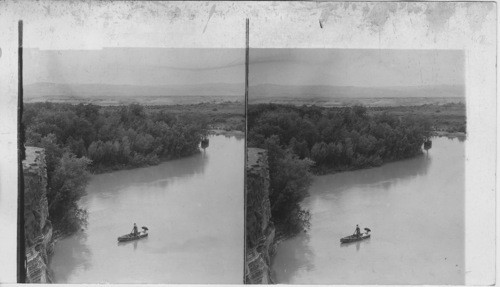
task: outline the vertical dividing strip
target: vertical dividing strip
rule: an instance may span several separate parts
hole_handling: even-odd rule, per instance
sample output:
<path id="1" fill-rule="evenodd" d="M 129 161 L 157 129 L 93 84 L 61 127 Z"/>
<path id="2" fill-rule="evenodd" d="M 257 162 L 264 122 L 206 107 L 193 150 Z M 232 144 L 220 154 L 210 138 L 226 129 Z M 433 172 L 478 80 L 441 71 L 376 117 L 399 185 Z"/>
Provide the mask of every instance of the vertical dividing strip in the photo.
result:
<path id="1" fill-rule="evenodd" d="M 247 162 L 248 158 L 247 157 L 247 141 L 248 121 L 247 117 L 249 81 L 249 20 L 247 17 L 246 22 L 246 33 L 245 68 L 245 114 L 244 112 L 245 118 L 245 135 L 244 158 L 244 167 L 243 165 L 244 173 L 244 212 L 243 225 L 244 229 L 243 236 L 244 234 L 243 242 L 244 246 L 243 251 L 244 252 L 243 256 L 244 260 L 243 271 L 243 284 L 245 284 L 246 262 L 246 253 L 247 255 L 246 248 L 246 229 L 247 207 L 247 185 L 246 187 L 247 179 L 246 174 Z"/>
<path id="2" fill-rule="evenodd" d="M 21 19 L 18 23 L 18 101 L 17 118 L 18 160 L 18 187 L 17 218 L 17 283 L 25 283 L 26 279 L 26 264 L 25 241 L 24 216 L 24 181 L 22 161 L 25 159 L 24 140 L 24 129 L 22 124 L 23 104 L 23 22 Z"/>
<path id="3" fill-rule="evenodd" d="M 247 17 L 246 22 L 246 50 L 245 69 L 245 105 L 249 104 L 248 103 L 248 96 L 249 76 L 249 20 Z"/>

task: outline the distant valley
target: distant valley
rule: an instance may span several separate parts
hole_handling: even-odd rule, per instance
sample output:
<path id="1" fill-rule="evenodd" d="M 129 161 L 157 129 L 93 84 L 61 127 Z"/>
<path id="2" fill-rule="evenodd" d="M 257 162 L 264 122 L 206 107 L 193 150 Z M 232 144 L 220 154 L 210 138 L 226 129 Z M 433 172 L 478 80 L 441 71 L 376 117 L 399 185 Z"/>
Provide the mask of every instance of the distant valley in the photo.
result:
<path id="1" fill-rule="evenodd" d="M 167 105 L 209 103 L 244 102 L 244 84 L 225 84 L 167 85 L 149 86 L 94 84 L 72 84 L 36 83 L 24 86 L 24 101 L 28 103 L 45 101 L 69 103 L 91 103 L 103 105 L 114 105 L 127 104 L 136 102 L 147 105 Z M 269 84 L 249 86 L 249 104 L 270 103 L 301 105 L 340 106 L 360 105 L 371 106 L 406 106 L 430 104 L 465 103 L 465 86 L 449 86 L 445 85 L 435 86 L 389 87 L 318 86 L 289 86 Z"/>
<path id="2" fill-rule="evenodd" d="M 103 105 L 112 105 L 127 104 L 136 102 L 148 105 L 164 105 L 208 103 L 233 102 L 244 102 L 244 84 L 208 84 L 186 85 L 168 85 L 148 86 L 126 85 L 92 84 L 67 84 L 45 83 L 36 83 L 24 86 L 24 101 L 28 103 L 31 102 L 40 102 L 44 101 L 70 103 L 91 103 Z"/>
<path id="3" fill-rule="evenodd" d="M 449 86 L 445 85 L 431 86 L 391 87 L 364 87 L 342 86 L 287 86 L 268 84 L 249 86 L 249 104 L 268 103 L 299 105 L 338 106 L 360 105 L 371 106 L 408 106 L 430 104 L 465 103 L 465 87 L 461 86 Z"/>

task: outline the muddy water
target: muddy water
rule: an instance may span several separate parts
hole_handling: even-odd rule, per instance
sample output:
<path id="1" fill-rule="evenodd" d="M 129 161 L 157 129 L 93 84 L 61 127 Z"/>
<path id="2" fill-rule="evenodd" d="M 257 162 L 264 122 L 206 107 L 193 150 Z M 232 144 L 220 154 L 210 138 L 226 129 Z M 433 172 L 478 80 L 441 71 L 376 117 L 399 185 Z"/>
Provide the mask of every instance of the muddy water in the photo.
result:
<path id="1" fill-rule="evenodd" d="M 244 139 L 219 135 L 210 137 L 210 144 L 205 153 L 163 163 L 157 166 L 102 174 L 93 177 L 88 187 L 88 194 L 80 203 L 89 211 L 89 224 L 86 230 L 56 243 L 51 265 L 56 283 L 220 283 L 241 283 L 243 275 L 243 183 Z M 134 221 L 140 227 L 145 226 L 149 227 L 149 238 L 127 243 L 117 243 L 117 237 L 131 231 Z"/>
<path id="2" fill-rule="evenodd" d="M 305 284 L 464 284 L 464 248 L 465 144 L 463 140 L 443 138 L 433 138 L 433 148 L 428 153 L 413 159 L 386 164 L 382 167 L 315 177 L 310 191 L 311 196 L 302 203 L 312 213 L 311 230 L 280 244 L 273 262 L 274 277 L 278 283 Z M 362 228 L 369 227 L 372 231 L 371 238 L 361 242 L 340 245 L 339 238 L 352 234 L 357 223 Z"/>

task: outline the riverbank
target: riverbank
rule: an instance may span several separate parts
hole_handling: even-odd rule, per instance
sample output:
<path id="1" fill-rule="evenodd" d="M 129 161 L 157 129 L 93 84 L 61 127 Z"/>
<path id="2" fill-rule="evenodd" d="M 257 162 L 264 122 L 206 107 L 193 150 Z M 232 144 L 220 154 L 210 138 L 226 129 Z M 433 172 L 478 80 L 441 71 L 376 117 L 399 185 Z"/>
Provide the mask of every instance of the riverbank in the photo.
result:
<path id="1" fill-rule="evenodd" d="M 84 207 L 80 209 L 79 201 L 85 196 L 86 183 L 90 177 L 90 172 L 95 175 L 160 165 L 165 162 L 200 154 L 200 141 L 210 133 L 210 129 L 221 128 L 235 135 L 239 133 L 231 131 L 244 127 L 244 105 L 237 102 L 205 103 L 165 106 L 151 106 L 136 104 L 113 106 L 88 105 L 82 104 L 74 105 L 45 102 L 25 104 L 23 119 L 26 129 L 26 144 L 43 148 L 46 152 L 46 176 L 54 180 L 48 181 L 47 189 L 51 190 L 46 199 L 54 231 L 58 233 L 50 245 L 78 233 L 86 225 L 87 215 Z"/>
<path id="2" fill-rule="evenodd" d="M 451 102 L 453 103 L 439 104 L 428 104 L 408 106 L 398 106 L 376 107 L 372 107 L 368 108 L 369 112 L 373 114 L 379 114 L 388 113 L 399 117 L 411 115 L 412 116 L 418 116 L 427 119 L 429 122 L 436 135 L 451 136 L 460 136 L 466 134 L 466 108 L 464 102 Z"/>
<path id="3" fill-rule="evenodd" d="M 328 177 L 335 176 L 344 176 L 340 174 L 369 173 L 377 174 L 377 171 L 382 170 L 388 166 L 399 165 L 405 164 L 405 162 L 415 162 L 424 165 L 428 162 L 423 160 L 422 159 L 423 149 L 421 148 L 418 153 L 406 158 L 394 160 L 386 161 L 379 166 L 361 167 L 350 166 L 340 170 L 339 169 L 333 170 L 334 169 L 327 170 L 323 169 L 320 173 L 317 169 L 314 173 L 316 178 L 324 176 Z M 271 264 L 272 265 L 276 255 L 275 251 L 279 249 L 281 244 L 287 241 L 294 240 L 297 238 L 307 237 L 309 232 L 305 230 L 295 234 L 281 234 L 277 232 L 273 235 L 272 244 L 265 250 L 268 250 Z M 453 133 L 441 131 L 431 133 L 433 140 L 437 141 L 438 146 L 435 148 L 439 148 L 440 137 L 445 137 L 449 138 L 454 137 L 465 137 L 465 133 L 457 132 Z M 269 273 L 271 282 L 282 283 L 276 277 L 272 269 Z M 393 176 L 398 176 L 398 174 L 405 176 L 406 174 L 403 170 L 398 173 L 392 173 Z M 308 203 L 308 197 L 304 200 Z M 433 149 L 431 148 L 430 152 L 432 153 Z M 249 160 L 253 159 L 249 156 Z M 274 219 L 270 218 L 270 222 Z M 301 202 L 301 206 L 304 206 Z M 312 220 L 316 220 L 313 217 Z"/>
<path id="4" fill-rule="evenodd" d="M 156 162 L 150 163 L 145 163 L 142 165 L 120 165 L 110 166 L 103 168 L 99 168 L 91 170 L 92 174 L 96 175 L 101 174 L 109 173 L 122 170 L 128 170 L 153 166 L 159 165 L 159 164 L 170 161 L 180 159 L 184 157 L 188 157 L 197 154 L 201 152 L 201 148 L 195 153 L 188 155 L 180 157 L 169 157 L 159 158 Z M 246 135 L 243 131 L 236 130 L 208 129 L 208 134 L 213 136 L 222 135 L 231 137 L 232 136 L 239 138 L 242 138 Z"/>
<path id="5" fill-rule="evenodd" d="M 347 284 L 362 285 L 366 284 L 399 285 L 434 285 L 463 284 L 465 269 L 464 262 L 464 237 L 465 143 L 457 140 L 442 137 L 433 139 L 433 145 L 428 154 L 385 164 L 380 167 L 318 176 L 314 176 L 309 195 L 301 204 L 311 212 L 311 227 L 307 232 L 279 242 L 272 266 L 277 284 Z M 340 244 L 340 238 L 353 233 L 356 224 L 372 229 L 372 239 L 350 244 Z M 396 225 L 401 232 L 393 233 Z"/>
<path id="6" fill-rule="evenodd" d="M 423 158 L 423 151 L 422 146 L 419 152 L 410 156 L 403 158 L 391 160 L 387 160 L 376 166 L 366 166 L 362 167 L 356 166 L 346 166 L 342 169 L 313 169 L 314 178 L 316 179 L 323 176 L 329 177 L 334 176 L 341 176 L 341 174 L 348 174 L 358 172 L 366 172 L 371 173 L 389 166 L 403 164 L 406 162 L 418 161 Z M 275 251 L 279 249 L 280 245 L 284 242 L 292 240 L 297 237 L 307 237 L 309 233 L 309 230 L 305 229 L 295 234 L 282 234 L 278 232 L 274 235 L 273 241 L 271 247 L 267 249 L 272 253 L 269 253 L 271 265 L 273 264 L 276 255 Z M 271 270 L 270 280 L 277 283 L 284 283 L 279 281 Z M 301 201 L 300 206 L 308 210 L 307 205 L 304 205 Z M 433 136 L 433 139 L 437 140 L 437 138 Z M 308 202 L 308 197 L 304 201 Z M 442 137 L 445 133 L 441 133 Z M 272 222 L 273 218 L 270 219 Z"/>
<path id="7" fill-rule="evenodd" d="M 439 131 L 432 131 L 431 134 L 431 136 L 441 137 L 454 138 L 465 139 L 467 136 L 465 132 L 457 132 Z"/>
<path id="8" fill-rule="evenodd" d="M 337 169 L 329 169 L 313 170 L 314 178 L 312 179 L 324 176 L 334 176 L 342 174 L 346 174 L 350 172 L 360 172 L 382 168 L 387 165 L 400 163 L 406 161 L 411 160 L 423 155 L 422 149 L 421 152 L 410 157 L 406 158 L 388 161 L 383 162 L 381 165 L 375 166 L 361 167 L 357 167 L 351 166 L 341 170 Z M 272 247 L 268 249 L 271 250 L 270 257 L 271 266 L 273 266 L 277 251 L 282 243 L 291 240 L 298 237 L 307 237 L 310 231 L 305 229 L 295 234 L 290 234 L 276 233 L 273 240 Z M 276 273 L 271 267 L 270 278 L 274 284 L 278 284 L 285 283 L 279 281 L 276 275 Z M 304 206 L 303 202 L 301 202 L 301 206 Z M 313 215 L 311 215 L 311 220 L 313 220 Z M 308 201 L 307 197 L 304 201 Z"/>
<path id="9" fill-rule="evenodd" d="M 195 155 L 165 162 L 155 166 L 113 172 L 93 176 L 87 188 L 87 195 L 80 200 L 80 206 L 88 210 L 88 225 L 85 230 L 59 240 L 56 245 L 51 263 L 56 283 L 118 283 L 211 284 L 238 284 L 243 276 L 242 252 L 243 248 L 243 210 L 239 204 L 243 202 L 243 184 L 244 139 L 214 134 L 206 151 Z M 146 226 L 150 229 L 148 238 L 126 243 L 118 244 L 116 238 L 130 231 L 134 221 L 139 227 Z"/>
<path id="10" fill-rule="evenodd" d="M 378 165 L 358 167 L 356 166 L 347 166 L 339 168 L 333 169 L 326 168 L 322 167 L 318 168 L 312 168 L 312 172 L 315 176 L 330 175 L 346 172 L 376 168 L 381 167 L 387 164 L 395 162 L 407 160 L 420 156 L 424 153 L 424 150 L 420 150 L 419 152 L 413 155 L 403 158 L 388 160 L 383 161 L 382 163 Z M 439 136 L 435 135 L 432 135 L 431 138 L 434 137 L 443 137 L 444 135 Z M 448 136 L 445 137 L 452 138 L 454 137 Z"/>
<path id="11" fill-rule="evenodd" d="M 238 137 L 243 137 L 245 136 L 245 132 L 238 130 L 231 130 L 215 129 L 211 129 L 208 134 L 215 135 L 233 136 Z"/>
<path id="12" fill-rule="evenodd" d="M 129 171 L 137 169 L 152 167 L 157 166 L 161 164 L 176 160 L 180 160 L 184 158 L 190 157 L 201 153 L 201 147 L 197 153 L 177 158 L 164 158 L 160 159 L 157 163 L 153 164 L 149 164 L 140 166 L 131 166 L 119 165 L 105 169 L 93 171 L 92 175 L 102 175 L 109 174 L 120 171 Z M 244 138 L 244 133 L 240 131 L 232 130 L 228 131 L 222 130 L 210 130 L 209 135 L 213 136 L 217 136 L 221 135 L 227 137 L 234 137 L 238 139 Z M 51 243 L 52 246 L 61 240 L 73 235 L 78 232 L 85 230 L 83 228 L 78 231 L 74 232 L 64 232 L 61 230 L 54 230 Z M 210 150 L 210 146 L 206 148 Z"/>
<path id="13" fill-rule="evenodd" d="M 270 191 L 268 196 L 273 215 L 270 219 L 276 226 L 277 232 L 285 233 L 281 238 L 290 238 L 309 229 L 311 217 L 309 211 L 303 207 L 302 201 L 307 200 L 312 174 L 330 174 L 380 166 L 388 162 L 409 158 L 422 153 L 422 147 L 431 127 L 425 119 L 417 116 L 389 114 L 381 110 L 374 114 L 372 109 L 360 106 L 331 108 L 313 106 L 309 107 L 271 104 L 248 105 L 248 147 L 266 149 L 269 157 Z M 276 240 L 276 245 L 280 244 L 281 240 Z"/>

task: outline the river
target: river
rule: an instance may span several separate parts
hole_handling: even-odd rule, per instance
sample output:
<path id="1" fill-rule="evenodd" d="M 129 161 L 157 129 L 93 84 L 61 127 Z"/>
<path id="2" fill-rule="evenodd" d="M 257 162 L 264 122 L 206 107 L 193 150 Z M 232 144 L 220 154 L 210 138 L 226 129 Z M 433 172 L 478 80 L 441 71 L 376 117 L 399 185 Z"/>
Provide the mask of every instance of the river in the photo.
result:
<path id="1" fill-rule="evenodd" d="M 190 157 L 169 161 L 151 167 L 120 171 L 93 176 L 87 188 L 88 194 L 79 202 L 89 213 L 88 226 L 85 230 L 57 242 L 50 265 L 56 283 L 227 283 L 240 284 L 243 277 L 243 197 L 244 137 L 216 135 L 210 137 L 210 145 L 205 151 Z M 130 232 L 135 221 L 139 228 L 146 225 L 149 229 L 149 238 L 126 243 L 117 243 L 117 237 Z"/>
<path id="2" fill-rule="evenodd" d="M 381 167 L 314 177 L 309 197 L 301 204 L 311 212 L 311 230 L 283 242 L 278 246 L 272 267 L 276 283 L 302 284 L 464 284 L 465 240 L 465 205 L 465 140 L 443 138 L 433 138 L 433 146 L 428 153 L 411 159 L 386 164 Z M 361 242 L 340 245 L 339 238 L 352 234 L 357 223 L 362 228 L 369 227 L 372 231 L 371 238 Z"/>

